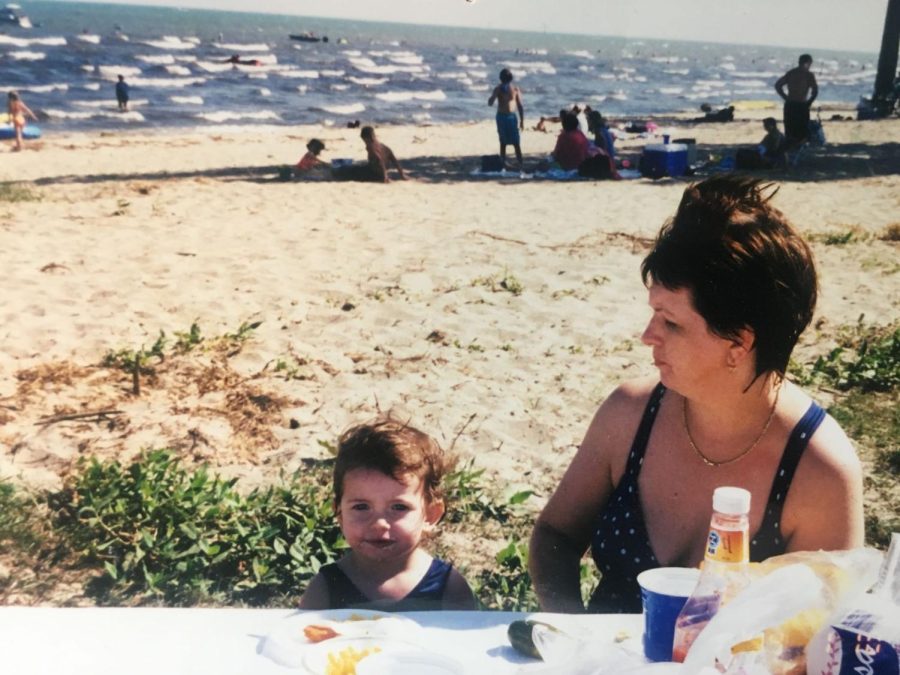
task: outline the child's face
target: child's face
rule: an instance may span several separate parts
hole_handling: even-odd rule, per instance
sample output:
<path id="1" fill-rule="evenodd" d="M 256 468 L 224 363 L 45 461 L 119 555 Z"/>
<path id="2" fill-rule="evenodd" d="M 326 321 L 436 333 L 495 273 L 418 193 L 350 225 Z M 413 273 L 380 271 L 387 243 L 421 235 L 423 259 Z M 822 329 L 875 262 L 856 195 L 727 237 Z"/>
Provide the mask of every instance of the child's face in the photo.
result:
<path id="1" fill-rule="evenodd" d="M 422 534 L 439 520 L 443 512 L 443 503 L 426 504 L 421 480 L 416 476 L 407 474 L 402 482 L 375 470 L 359 468 L 348 471 L 343 478 L 343 495 L 337 509 L 337 515 L 343 534 L 354 554 L 377 561 L 393 560 L 399 557 L 411 555 L 419 544 Z"/>

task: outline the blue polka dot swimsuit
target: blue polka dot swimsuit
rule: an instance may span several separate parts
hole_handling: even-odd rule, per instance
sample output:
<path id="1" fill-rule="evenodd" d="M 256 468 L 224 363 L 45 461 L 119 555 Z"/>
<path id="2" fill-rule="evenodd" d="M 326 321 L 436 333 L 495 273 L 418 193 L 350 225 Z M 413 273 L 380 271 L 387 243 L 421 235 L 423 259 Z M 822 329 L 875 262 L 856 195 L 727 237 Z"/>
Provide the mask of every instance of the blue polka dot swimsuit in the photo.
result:
<path id="1" fill-rule="evenodd" d="M 596 520 L 591 545 L 592 556 L 602 576 L 602 580 L 590 600 L 588 607 L 590 612 L 611 613 L 622 612 L 641 613 L 640 590 L 635 578 L 643 571 L 660 566 L 653 552 L 644 521 L 639 495 L 638 480 L 646 449 L 655 418 L 666 390 L 662 384 L 658 384 L 650 396 L 631 448 L 624 475 Z M 786 546 L 780 528 L 782 508 L 796 469 L 809 440 L 825 417 L 824 409 L 813 402 L 791 433 L 772 484 L 763 521 L 750 545 L 750 561 L 760 561 L 785 552 Z"/>

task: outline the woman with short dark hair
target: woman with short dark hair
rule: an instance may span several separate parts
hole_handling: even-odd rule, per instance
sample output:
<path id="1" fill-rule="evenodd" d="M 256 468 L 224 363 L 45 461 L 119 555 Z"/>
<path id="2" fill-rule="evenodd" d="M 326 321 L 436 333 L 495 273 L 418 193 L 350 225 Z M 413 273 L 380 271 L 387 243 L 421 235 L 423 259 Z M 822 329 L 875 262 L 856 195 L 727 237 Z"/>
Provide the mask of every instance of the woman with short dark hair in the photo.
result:
<path id="1" fill-rule="evenodd" d="M 780 211 L 770 204 L 769 187 L 752 178 L 718 175 L 686 189 L 675 217 L 665 224 L 641 267 L 653 314 L 641 338 L 652 350 L 659 378 L 624 383 L 599 408 L 575 457 L 537 521 L 531 542 L 530 568 L 543 609 L 550 611 L 584 611 L 579 588 L 579 562 L 588 547 L 603 577 L 587 608 L 599 612 L 641 612 L 640 593 L 635 577 L 643 570 L 661 566 L 697 566 L 703 558 L 714 488 L 728 484 L 751 491 L 750 554 L 754 562 L 789 551 L 852 548 L 863 544 L 862 485 L 860 462 L 843 431 L 804 391 L 784 378 L 791 351 L 812 318 L 817 295 L 817 278 L 811 251 Z"/>

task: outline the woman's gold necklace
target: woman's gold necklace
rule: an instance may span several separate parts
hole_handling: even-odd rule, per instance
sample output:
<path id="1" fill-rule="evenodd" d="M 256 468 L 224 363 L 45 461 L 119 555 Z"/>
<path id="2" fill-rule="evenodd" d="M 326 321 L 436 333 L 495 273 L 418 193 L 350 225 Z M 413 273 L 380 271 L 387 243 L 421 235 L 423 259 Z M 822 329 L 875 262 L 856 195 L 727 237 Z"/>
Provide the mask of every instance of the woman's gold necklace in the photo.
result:
<path id="1" fill-rule="evenodd" d="M 736 456 L 730 459 L 722 461 L 715 461 L 710 459 L 699 449 L 694 440 L 690 431 L 687 417 L 686 398 L 682 397 L 682 412 L 683 424 L 690 446 L 701 460 L 707 465 L 713 467 L 719 467 L 732 464 L 740 460 L 750 453 L 759 443 L 768 430 L 774 417 L 782 387 L 780 383 L 776 390 L 776 396 L 767 419 L 762 429 L 759 434 L 753 442 Z"/>

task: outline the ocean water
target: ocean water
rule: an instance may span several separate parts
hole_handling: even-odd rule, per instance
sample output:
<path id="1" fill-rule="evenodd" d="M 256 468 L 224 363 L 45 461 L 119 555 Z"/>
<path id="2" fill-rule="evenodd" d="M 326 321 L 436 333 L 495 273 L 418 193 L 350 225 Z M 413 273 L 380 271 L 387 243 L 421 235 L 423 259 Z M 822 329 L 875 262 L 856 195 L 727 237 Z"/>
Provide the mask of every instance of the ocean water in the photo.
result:
<path id="1" fill-rule="evenodd" d="M 316 123 L 342 125 L 357 119 L 373 124 L 463 122 L 491 117 L 486 100 L 502 67 L 510 67 L 523 93 L 528 121 L 575 103 L 586 103 L 615 118 L 697 110 L 702 102 L 717 107 L 739 100 L 778 100 L 772 88 L 777 77 L 797 62 L 798 49 L 419 26 L 230 12 L 64 2 L 19 2 L 35 28 L 0 25 L 0 91 L 19 90 L 27 104 L 40 115 L 44 132 L 103 129 L 151 129 L 216 125 Z M 873 91 L 877 54 L 815 51 L 814 67 L 822 100 L 852 103 Z M 131 111 L 121 114 L 116 108 L 114 85 L 120 73 L 131 86 Z M 288 35 L 307 31 L 329 38 L 327 44 L 292 41 Z M 236 65 L 224 62 L 234 54 L 257 65 Z"/>

